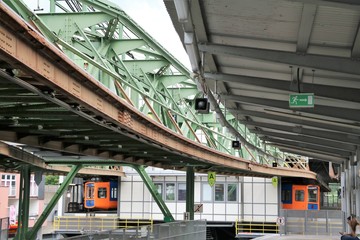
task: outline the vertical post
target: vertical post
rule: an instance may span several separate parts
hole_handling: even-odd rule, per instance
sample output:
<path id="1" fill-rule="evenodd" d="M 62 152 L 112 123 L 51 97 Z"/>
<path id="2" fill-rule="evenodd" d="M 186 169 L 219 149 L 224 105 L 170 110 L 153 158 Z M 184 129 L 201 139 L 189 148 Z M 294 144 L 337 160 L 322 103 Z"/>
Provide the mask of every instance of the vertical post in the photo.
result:
<path id="1" fill-rule="evenodd" d="M 55 1 L 57 0 L 50 0 L 50 11 L 51 13 L 55 13 Z"/>
<path id="2" fill-rule="evenodd" d="M 69 185 L 70 184 L 77 173 L 82 167 L 82 165 L 73 165 L 69 173 L 64 180 L 64 181 L 56 192 L 51 200 L 48 204 L 39 218 L 36 222 L 31 230 L 26 233 L 26 238 L 19 238 L 21 239 L 34 240 L 36 237 L 38 231 L 49 215 L 52 210 L 55 206 L 60 198 L 67 189 Z"/>
<path id="3" fill-rule="evenodd" d="M 18 225 L 18 231 L 15 237 L 16 240 L 20 240 L 25 239 L 25 235 L 28 229 L 29 214 L 30 188 L 30 166 L 28 165 L 24 165 L 21 170 L 20 179 L 20 194 L 21 198 L 19 202 L 19 206 Z"/>
<path id="4" fill-rule="evenodd" d="M 194 220 L 194 185 L 195 179 L 194 168 L 190 166 L 187 167 L 186 178 L 186 212 L 189 212 L 190 214 L 190 220 Z"/>
<path id="5" fill-rule="evenodd" d="M 24 183 L 23 182 L 22 175 L 23 177 L 23 170 L 21 169 L 20 173 L 20 177 L 19 192 L 19 196 L 18 213 L 18 220 L 20 220 L 20 216 L 22 215 L 22 207 L 23 191 L 22 191 Z M 18 227 L 17 232 L 15 238 L 15 240 L 18 239 L 16 236 L 21 234 L 21 231 L 23 231 L 23 228 Z M 20 221 L 18 221 L 18 226 L 20 226 Z"/>
<path id="6" fill-rule="evenodd" d="M 360 187 L 359 180 L 360 162 L 360 149 L 359 146 L 356 152 L 356 158 L 355 173 L 355 177 L 354 175 L 355 180 L 355 184 L 356 202 L 355 204 L 356 208 L 356 216 L 360 216 L 360 206 L 359 208 L 360 200 Z"/>

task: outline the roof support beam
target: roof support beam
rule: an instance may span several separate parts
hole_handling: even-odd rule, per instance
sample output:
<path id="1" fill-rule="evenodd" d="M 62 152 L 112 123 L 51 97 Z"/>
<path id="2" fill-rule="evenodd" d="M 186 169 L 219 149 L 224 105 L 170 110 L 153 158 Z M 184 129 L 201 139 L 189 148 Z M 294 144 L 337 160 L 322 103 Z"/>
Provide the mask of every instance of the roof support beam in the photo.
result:
<path id="1" fill-rule="evenodd" d="M 267 131 L 260 131 L 256 130 L 254 132 L 260 135 L 263 135 L 266 140 L 268 136 L 271 136 L 277 138 L 283 139 L 286 141 L 292 141 L 288 143 L 291 145 L 297 142 L 301 144 L 310 145 L 320 149 L 322 148 L 331 153 L 335 153 L 342 155 L 347 155 L 351 153 L 355 153 L 356 151 L 356 146 L 349 145 L 345 144 L 342 144 L 335 142 L 327 140 L 322 140 L 312 137 L 308 137 L 291 134 L 280 133 Z"/>
<path id="2" fill-rule="evenodd" d="M 312 29 L 317 9 L 317 5 L 304 3 L 302 14 L 298 35 L 297 48 L 296 52 L 306 53 L 308 47 Z"/>
<path id="3" fill-rule="evenodd" d="M 337 118 L 341 120 L 345 119 L 355 121 L 360 121 L 360 116 L 355 109 L 351 109 L 336 107 L 324 106 L 320 105 L 316 105 L 316 108 L 307 108 L 309 109 L 302 108 L 301 110 L 297 110 L 298 112 L 302 112 L 306 113 L 332 117 Z M 258 105 L 266 106 L 266 107 L 283 109 L 290 110 L 289 105 L 287 101 L 274 100 L 261 98 L 249 97 L 240 96 L 234 95 L 222 95 L 222 100 L 239 102 L 244 103 L 248 103 Z"/>
<path id="4" fill-rule="evenodd" d="M 307 3 L 319 5 L 324 6 L 330 6 L 335 7 L 352 9 L 360 7 L 360 2 L 357 0 L 290 0 L 288 1 L 296 2 L 300 2 L 305 4 Z"/>
<path id="5" fill-rule="evenodd" d="M 239 116 L 240 115 L 260 118 L 268 120 L 269 119 L 280 122 L 289 123 L 305 126 L 311 127 L 315 127 L 321 129 L 339 132 L 341 133 L 345 133 L 353 135 L 360 135 L 360 127 L 354 125 L 338 123 L 339 122 L 333 122 L 326 120 L 316 118 L 312 118 L 300 115 L 296 115 L 289 113 L 275 111 L 269 112 L 263 112 L 248 110 L 239 110 L 231 109 L 230 111 L 235 115 Z"/>
<path id="6" fill-rule="evenodd" d="M 284 139 L 271 138 L 269 137 L 265 139 L 268 142 L 273 143 L 277 143 L 282 145 L 287 146 L 290 148 L 298 148 L 298 147 L 308 150 L 306 151 L 319 152 L 326 155 L 341 157 L 348 157 L 352 155 L 352 153 L 334 149 L 318 146 L 307 143 L 301 142 L 292 141 L 288 139 L 284 140 Z"/>
<path id="7" fill-rule="evenodd" d="M 340 164 L 346 160 L 347 158 L 332 156 L 321 153 L 311 151 L 308 149 L 298 147 L 294 148 L 293 146 L 290 147 L 279 144 L 274 144 L 274 146 L 276 146 L 283 151 L 309 157 L 318 159 L 319 160 L 330 161 L 336 163 L 340 163 Z"/>
<path id="8" fill-rule="evenodd" d="M 291 83 L 290 81 L 281 80 L 264 78 L 247 76 L 242 75 L 222 74 L 205 73 L 204 75 L 206 79 L 207 78 L 224 82 L 238 83 L 269 88 L 279 90 L 291 91 L 290 87 Z M 301 83 L 300 88 L 301 92 L 313 92 L 317 96 L 349 101 L 356 101 L 360 102 L 360 98 L 359 89 L 334 86 L 323 85 L 319 84 Z"/>
<path id="9" fill-rule="evenodd" d="M 360 23 L 359 23 L 357 31 L 353 45 L 351 55 L 354 58 L 360 58 Z"/>
<path id="10" fill-rule="evenodd" d="M 306 128 L 295 126 L 297 127 L 293 127 L 280 124 L 273 124 L 261 122 L 243 121 L 239 121 L 242 123 L 248 126 L 252 126 L 271 129 L 286 132 L 291 132 L 297 134 L 299 134 L 305 136 L 315 137 L 320 139 L 324 139 L 334 141 L 336 141 L 340 143 L 346 143 L 352 145 L 359 145 L 360 143 L 360 137 L 358 136 L 351 136 L 347 134 L 333 132 Z"/>
<path id="11" fill-rule="evenodd" d="M 305 68 L 316 69 L 321 69 L 331 71 L 353 74 L 360 75 L 360 62 L 353 60 L 349 58 L 330 56 L 325 56 L 312 54 L 300 55 L 293 52 L 289 52 L 265 49 L 259 49 L 247 47 L 230 46 L 218 44 L 200 43 L 198 46 L 200 51 L 203 52 L 216 55 L 225 55 L 229 56 L 242 57 L 286 64 L 293 66 L 301 66 Z"/>

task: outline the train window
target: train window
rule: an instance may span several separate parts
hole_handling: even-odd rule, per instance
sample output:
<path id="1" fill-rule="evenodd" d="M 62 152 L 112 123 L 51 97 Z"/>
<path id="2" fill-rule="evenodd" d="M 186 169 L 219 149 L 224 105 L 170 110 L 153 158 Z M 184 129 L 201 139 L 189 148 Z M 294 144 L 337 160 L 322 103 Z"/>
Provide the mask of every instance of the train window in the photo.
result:
<path id="1" fill-rule="evenodd" d="M 99 188 L 98 191 L 98 198 L 106 198 L 106 188 Z"/>
<path id="2" fill-rule="evenodd" d="M 202 201 L 205 202 L 211 202 L 212 200 L 212 189 L 208 183 L 203 183 L 202 186 Z"/>
<path id="3" fill-rule="evenodd" d="M 111 198 L 113 199 L 117 199 L 117 188 L 111 188 Z"/>
<path id="4" fill-rule="evenodd" d="M 178 183 L 178 201 L 186 201 L 186 184 L 184 183 Z"/>
<path id="5" fill-rule="evenodd" d="M 304 201 L 304 190 L 296 190 L 295 193 L 295 201 Z"/>
<path id="6" fill-rule="evenodd" d="M 291 203 L 291 190 L 285 189 L 287 190 L 282 190 L 282 201 L 285 203 Z"/>
<path id="7" fill-rule="evenodd" d="M 157 190 L 157 191 L 161 197 L 162 199 L 163 197 L 163 184 L 161 183 L 154 183 L 155 187 Z"/>
<path id="8" fill-rule="evenodd" d="M 224 184 L 215 184 L 215 202 L 222 201 L 224 201 Z"/>
<path id="9" fill-rule="evenodd" d="M 166 183 L 166 200 L 170 201 L 174 201 L 175 199 L 175 183 Z"/>
<path id="10" fill-rule="evenodd" d="M 237 184 L 233 183 L 227 185 L 227 201 L 235 201 L 233 202 L 237 201 Z"/>
<path id="11" fill-rule="evenodd" d="M 309 187 L 308 192 L 308 202 L 317 202 L 317 198 L 318 192 L 317 188 L 313 188 Z"/>
<path id="12" fill-rule="evenodd" d="M 87 185 L 86 192 L 86 198 L 92 199 L 93 197 L 94 199 L 94 187 L 93 185 L 89 186 L 91 185 Z"/>

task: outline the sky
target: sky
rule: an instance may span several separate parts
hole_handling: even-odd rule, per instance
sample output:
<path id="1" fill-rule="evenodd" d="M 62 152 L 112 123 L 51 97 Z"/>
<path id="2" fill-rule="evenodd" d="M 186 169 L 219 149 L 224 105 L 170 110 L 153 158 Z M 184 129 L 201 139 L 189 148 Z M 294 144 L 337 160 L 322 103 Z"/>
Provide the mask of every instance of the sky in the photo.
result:
<path id="1" fill-rule="evenodd" d="M 139 25 L 151 36 L 166 49 L 186 67 L 190 70 L 191 68 L 190 62 L 182 44 L 173 26 L 164 4 L 162 0 L 111 0 L 111 2 L 115 3 L 123 10 Z M 26 0 L 25 2 L 29 5 L 32 10 L 38 7 L 38 2 L 40 8 L 49 9 L 49 0 Z"/>

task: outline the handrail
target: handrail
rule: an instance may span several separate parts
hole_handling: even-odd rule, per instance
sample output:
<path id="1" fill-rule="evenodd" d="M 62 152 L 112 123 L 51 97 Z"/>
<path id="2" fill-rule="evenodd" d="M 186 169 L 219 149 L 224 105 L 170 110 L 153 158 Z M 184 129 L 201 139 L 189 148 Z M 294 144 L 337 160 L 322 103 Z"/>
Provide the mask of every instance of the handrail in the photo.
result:
<path id="1" fill-rule="evenodd" d="M 244 220 L 238 221 L 240 220 L 236 219 L 235 226 L 235 234 L 237 235 L 243 233 L 249 233 L 274 234 L 278 234 L 279 232 L 279 227 L 277 223 L 275 222 L 268 222 L 248 221 Z"/>
<path id="2" fill-rule="evenodd" d="M 153 219 L 120 219 L 115 216 L 55 216 L 54 219 L 53 226 L 54 230 L 63 230 L 84 231 L 88 232 L 97 231 L 102 231 L 114 229 L 138 229 L 144 226 L 150 226 L 151 232 L 153 228 Z"/>

